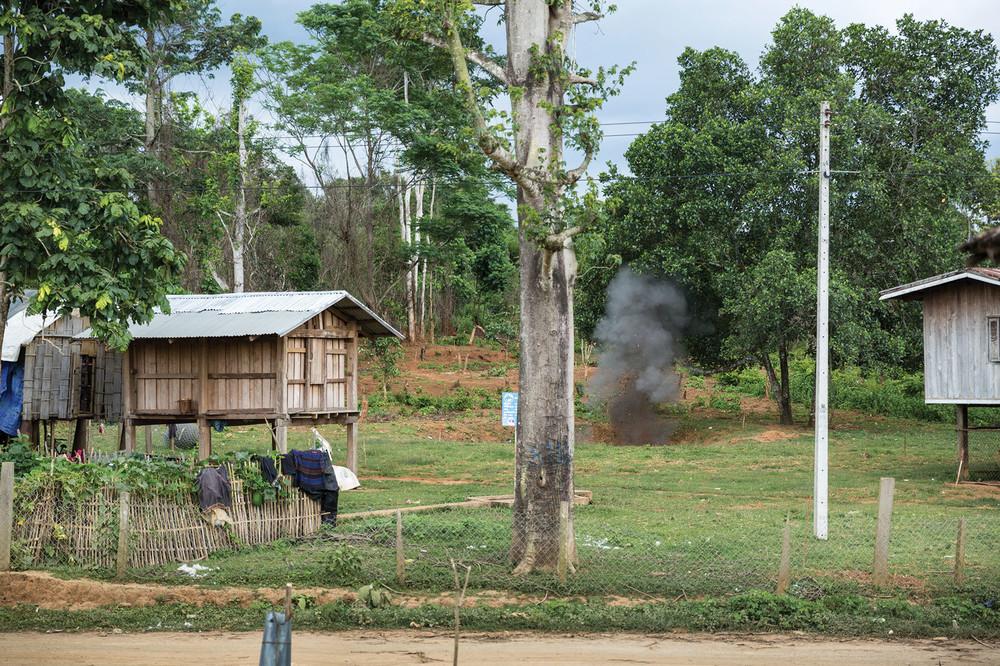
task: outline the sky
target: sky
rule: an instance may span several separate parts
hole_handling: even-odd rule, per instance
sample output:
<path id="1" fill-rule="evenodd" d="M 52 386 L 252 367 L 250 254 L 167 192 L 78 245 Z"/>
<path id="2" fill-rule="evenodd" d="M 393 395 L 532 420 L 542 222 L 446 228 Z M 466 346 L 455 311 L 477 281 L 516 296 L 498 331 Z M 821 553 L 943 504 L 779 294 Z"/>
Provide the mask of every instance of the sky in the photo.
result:
<path id="1" fill-rule="evenodd" d="M 605 126 L 606 135 L 628 135 L 645 130 L 647 122 L 663 118 L 666 97 L 678 87 L 677 57 L 688 45 L 700 50 L 718 46 L 737 52 L 754 67 L 780 17 L 796 4 L 833 18 L 841 28 L 850 23 L 881 24 L 893 30 L 896 19 L 908 12 L 920 20 L 943 19 L 956 26 L 984 30 L 1000 39 L 1000 3 L 995 0 L 911 0 L 907 3 L 893 0 L 857 0 L 782 2 L 767 0 L 705 0 L 701 2 L 666 0 L 617 0 L 618 11 L 598 23 L 581 24 L 576 35 L 576 58 L 586 66 L 637 63 L 637 69 L 626 82 L 620 96 L 609 101 L 599 115 L 602 123 L 642 123 Z M 315 4 L 312 0 L 220 0 L 219 5 L 225 17 L 235 12 L 260 17 L 265 33 L 272 42 L 287 40 L 302 42 L 309 36 L 295 21 L 297 13 Z M 177 81 L 174 88 L 199 91 L 211 109 L 228 106 L 228 74 L 222 72 L 213 79 Z M 607 136 L 590 170 L 597 174 L 606 162 L 623 163 L 623 154 L 634 136 Z M 502 51 L 502 29 L 489 20 L 486 37 Z M 993 105 L 986 114 L 993 131 L 1000 132 L 1000 105 Z M 1000 158 L 1000 134 L 995 135 L 987 156 Z"/>

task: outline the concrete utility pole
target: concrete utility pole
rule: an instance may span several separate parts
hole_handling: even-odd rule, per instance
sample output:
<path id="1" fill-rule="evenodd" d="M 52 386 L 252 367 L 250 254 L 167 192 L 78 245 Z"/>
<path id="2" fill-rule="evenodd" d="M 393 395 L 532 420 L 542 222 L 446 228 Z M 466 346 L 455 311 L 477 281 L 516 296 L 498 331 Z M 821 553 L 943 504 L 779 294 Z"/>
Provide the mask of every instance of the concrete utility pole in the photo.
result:
<path id="1" fill-rule="evenodd" d="M 815 411 L 814 490 L 814 536 L 825 541 L 828 536 L 828 398 L 829 376 L 829 240 L 830 236 L 829 217 L 830 155 L 830 120 L 831 114 L 829 102 L 823 101 L 820 106 L 819 189 L 819 239 L 817 262 L 817 313 Z"/>

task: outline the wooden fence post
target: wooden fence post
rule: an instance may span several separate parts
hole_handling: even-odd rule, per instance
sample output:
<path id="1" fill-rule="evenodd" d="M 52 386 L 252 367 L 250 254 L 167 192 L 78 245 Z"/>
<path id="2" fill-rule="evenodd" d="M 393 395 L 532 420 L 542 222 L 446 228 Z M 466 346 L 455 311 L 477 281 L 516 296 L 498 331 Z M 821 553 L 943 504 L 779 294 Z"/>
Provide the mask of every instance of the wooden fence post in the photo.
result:
<path id="1" fill-rule="evenodd" d="M 358 471 L 357 433 L 357 423 L 349 421 L 345 423 L 347 446 L 347 462 L 346 466 L 356 475 Z"/>
<path id="2" fill-rule="evenodd" d="M 966 533 L 966 519 L 962 517 L 959 521 L 955 550 L 954 573 L 954 583 L 957 585 L 963 585 L 965 580 L 964 568 Z"/>
<path id="3" fill-rule="evenodd" d="M 560 583 L 565 583 L 567 578 L 567 573 L 569 566 L 568 528 L 570 508 L 570 501 L 560 501 L 559 529 L 559 544 L 557 566 L 557 572 Z"/>
<path id="4" fill-rule="evenodd" d="M 791 545 L 791 528 L 790 523 L 787 519 L 784 526 L 781 553 L 776 593 L 780 595 L 787 593 L 790 583 L 790 567 Z"/>
<path id="5" fill-rule="evenodd" d="M 402 513 L 397 508 L 396 513 L 396 575 L 397 583 L 403 584 L 405 580 L 405 562 L 403 538 L 403 530 Z"/>
<path id="6" fill-rule="evenodd" d="M 12 535 L 13 517 L 14 471 L 14 462 L 3 462 L 0 468 L 0 571 L 6 571 L 10 569 Z"/>
<path id="7" fill-rule="evenodd" d="M 873 571 L 873 582 L 877 585 L 885 585 L 888 580 L 888 567 L 889 547 L 893 506 L 894 478 L 883 477 L 880 482 L 879 505 Z"/>
<path id="8" fill-rule="evenodd" d="M 119 578 L 123 577 L 127 568 L 128 560 L 129 523 L 130 507 L 130 501 L 129 492 L 124 490 L 120 492 L 120 502 L 119 525 L 118 541 L 116 557 L 116 574 Z"/>

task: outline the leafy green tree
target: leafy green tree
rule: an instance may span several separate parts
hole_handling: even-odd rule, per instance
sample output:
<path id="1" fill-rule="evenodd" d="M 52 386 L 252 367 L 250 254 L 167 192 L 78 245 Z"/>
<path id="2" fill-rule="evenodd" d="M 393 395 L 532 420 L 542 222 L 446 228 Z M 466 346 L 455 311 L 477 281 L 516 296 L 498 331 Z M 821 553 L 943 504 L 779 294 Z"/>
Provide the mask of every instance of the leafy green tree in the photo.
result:
<path id="1" fill-rule="evenodd" d="M 166 3 L 45 0 L 5 3 L 0 10 L 0 33 L 3 42 L 0 111 L 0 337 L 4 330 L 10 299 L 31 287 L 39 290 L 33 307 L 61 313 L 76 308 L 90 318 L 96 333 L 119 347 L 127 341 L 127 321 L 147 321 L 172 284 L 183 262 L 159 231 L 160 221 L 140 211 L 132 194 L 133 183 L 129 174 L 98 151 L 91 151 L 78 126 L 70 119 L 70 97 L 63 86 L 67 74 L 105 76 L 124 81 L 141 75 L 141 59 L 131 34 L 147 22 L 168 17 L 173 7 Z"/>
<path id="2" fill-rule="evenodd" d="M 363 357 L 368 361 L 371 372 L 381 386 L 384 399 L 388 397 L 388 387 L 391 380 L 400 375 L 399 362 L 404 358 L 404 352 L 398 339 L 394 337 L 369 338 L 362 348 Z"/>
<path id="3" fill-rule="evenodd" d="M 736 54 L 722 49 L 687 50 L 680 56 L 681 86 L 667 101 L 667 120 L 636 140 L 625 153 L 632 175 L 612 171 L 608 190 L 608 249 L 636 268 L 669 276 L 685 288 L 698 329 L 691 331 L 689 349 L 704 364 L 759 362 L 773 380 L 783 422 L 790 422 L 788 358 L 794 348 L 811 345 L 814 328 L 818 127 L 818 102 L 830 99 L 833 108 L 832 291 L 832 340 L 835 361 L 913 365 L 919 357 L 919 321 L 912 310 L 878 304 L 878 290 L 957 266 L 956 247 L 984 202 L 983 113 L 1000 93 L 996 48 L 989 35 L 903 16 L 893 36 L 883 28 L 852 25 L 840 31 L 830 19 L 795 8 L 781 19 L 755 73 Z"/>

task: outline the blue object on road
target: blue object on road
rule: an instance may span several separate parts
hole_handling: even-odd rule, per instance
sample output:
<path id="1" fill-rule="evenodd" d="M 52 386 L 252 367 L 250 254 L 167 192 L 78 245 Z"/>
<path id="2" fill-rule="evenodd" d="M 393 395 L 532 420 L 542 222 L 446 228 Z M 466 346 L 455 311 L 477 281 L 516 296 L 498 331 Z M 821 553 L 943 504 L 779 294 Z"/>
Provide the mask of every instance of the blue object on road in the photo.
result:
<path id="1" fill-rule="evenodd" d="M 265 618 L 263 638 L 260 655 L 259 666 L 291 666 L 291 618 L 286 618 L 284 613 L 269 611 Z"/>

